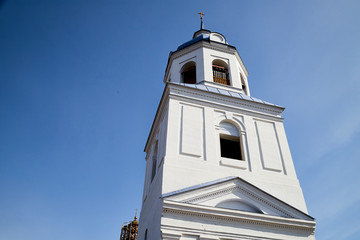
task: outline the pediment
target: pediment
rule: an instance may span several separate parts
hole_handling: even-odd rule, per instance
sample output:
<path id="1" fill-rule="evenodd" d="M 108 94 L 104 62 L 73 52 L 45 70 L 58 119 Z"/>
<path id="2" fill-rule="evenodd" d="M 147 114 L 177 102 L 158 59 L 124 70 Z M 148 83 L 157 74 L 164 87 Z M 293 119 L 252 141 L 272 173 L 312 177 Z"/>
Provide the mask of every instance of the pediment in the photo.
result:
<path id="1" fill-rule="evenodd" d="M 259 214 L 312 221 L 314 218 L 282 201 L 242 179 L 238 177 L 230 177 L 218 180 L 194 186 L 162 195 L 163 199 L 167 201 L 175 202 L 194 205 L 210 207 L 218 209 L 228 209 L 241 212 L 249 212 L 253 214 Z"/>

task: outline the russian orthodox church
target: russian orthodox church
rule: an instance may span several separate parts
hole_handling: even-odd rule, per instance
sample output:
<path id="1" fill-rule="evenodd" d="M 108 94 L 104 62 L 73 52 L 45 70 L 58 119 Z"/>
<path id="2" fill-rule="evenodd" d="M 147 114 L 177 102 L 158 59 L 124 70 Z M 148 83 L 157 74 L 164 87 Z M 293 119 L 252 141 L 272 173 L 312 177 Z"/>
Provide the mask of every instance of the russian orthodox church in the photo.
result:
<path id="1" fill-rule="evenodd" d="M 138 240 L 188 240 L 192 239 L 203 240 L 278 239 L 315 239 L 315 219 L 309 215 L 300 185 L 295 170 L 284 128 L 282 114 L 285 108 L 251 96 L 247 70 L 236 48 L 228 43 L 222 34 L 204 29 L 201 22 L 201 29 L 195 32 L 191 40 L 179 46 L 176 51 L 170 52 L 164 78 L 165 88 L 145 146 L 146 158 L 146 170 L 138 236 Z"/>
<path id="2" fill-rule="evenodd" d="M 139 223 L 138 223 L 136 215 L 135 214 L 134 220 L 124 224 L 123 225 L 121 229 L 120 238 L 120 240 L 137 240 L 138 230 Z"/>

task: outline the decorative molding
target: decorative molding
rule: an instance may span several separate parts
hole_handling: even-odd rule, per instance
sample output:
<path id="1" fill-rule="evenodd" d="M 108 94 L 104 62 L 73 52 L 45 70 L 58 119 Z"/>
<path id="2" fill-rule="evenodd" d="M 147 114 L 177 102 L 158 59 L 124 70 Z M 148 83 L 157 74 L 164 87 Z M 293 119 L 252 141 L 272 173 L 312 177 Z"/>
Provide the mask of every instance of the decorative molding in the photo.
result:
<path id="1" fill-rule="evenodd" d="M 233 113 L 227 112 L 225 114 L 226 119 L 228 119 L 228 120 L 233 118 Z"/>
<path id="2" fill-rule="evenodd" d="M 227 111 L 219 111 L 215 109 L 214 110 L 214 111 L 221 114 L 222 115 L 220 115 L 216 117 L 214 123 L 215 123 L 215 127 L 218 131 L 220 128 L 219 124 L 223 121 L 225 120 L 229 120 L 238 127 L 239 133 L 246 133 L 246 129 L 243 117 L 238 115 L 236 115 Z"/>
<path id="3" fill-rule="evenodd" d="M 202 80 L 204 81 L 198 82 L 196 83 L 199 84 L 204 84 L 206 86 L 214 87 L 222 90 L 226 90 L 238 93 L 245 95 L 247 95 L 243 90 L 243 89 L 232 86 L 226 85 L 223 84 L 210 81 Z"/>
<path id="4" fill-rule="evenodd" d="M 233 186 L 216 191 L 215 191 L 208 193 L 196 196 L 196 197 L 189 198 L 181 201 L 181 202 L 188 203 L 193 203 L 201 201 L 206 199 L 207 200 L 211 200 L 227 194 L 233 191 L 235 187 Z"/>
<path id="5" fill-rule="evenodd" d="M 190 229 L 182 227 L 177 226 L 173 226 L 162 224 L 161 229 L 168 230 L 172 232 L 178 232 L 179 234 L 184 232 L 188 232 L 195 233 L 200 235 L 200 239 L 198 240 L 279 240 L 278 238 L 274 238 L 258 236 L 253 236 L 242 234 L 236 234 L 227 232 L 223 232 L 215 231 L 208 229 L 204 230 L 198 229 Z M 206 237 L 202 236 L 206 234 Z"/>
<path id="6" fill-rule="evenodd" d="M 181 236 L 181 234 L 168 233 L 161 231 L 161 236 L 163 240 L 179 240 Z"/>
<path id="7" fill-rule="evenodd" d="M 204 211 L 197 204 L 195 209 L 190 209 L 185 206 L 181 208 L 178 206 L 172 206 L 169 204 L 164 204 L 163 211 L 162 209 L 163 214 L 170 214 L 188 216 L 193 217 L 204 218 L 210 220 L 220 221 L 227 222 L 238 222 L 242 223 L 267 227 L 282 229 L 298 230 L 299 231 L 313 232 L 315 228 L 315 223 L 312 221 L 306 221 L 302 220 L 297 222 L 292 219 L 283 218 L 279 217 L 273 217 L 266 215 L 269 218 L 257 218 L 245 212 L 241 215 L 222 214 L 218 214 L 216 210 L 214 211 L 210 211 L 207 209 L 205 209 L 209 211 Z"/>
<path id="8" fill-rule="evenodd" d="M 209 200 L 217 198 L 221 196 L 227 195 L 235 190 L 237 190 L 242 193 L 255 199 L 259 202 L 264 204 L 271 208 L 276 209 L 279 213 L 283 215 L 283 217 L 287 217 L 291 218 L 295 216 L 292 214 L 286 211 L 282 210 L 277 204 L 269 202 L 269 201 L 253 193 L 247 189 L 240 186 L 232 186 L 219 190 L 221 191 L 215 191 L 208 193 L 192 198 L 187 199 L 181 202 L 188 203 L 193 203 L 205 200 Z"/>
<path id="9" fill-rule="evenodd" d="M 237 160 L 221 157 L 220 164 L 227 167 L 231 167 L 246 170 L 248 167 L 248 162 L 245 160 Z"/>
<path id="10" fill-rule="evenodd" d="M 220 185 L 216 185 L 206 188 L 208 189 L 206 193 L 198 194 L 196 196 L 192 196 L 188 193 L 189 196 L 182 199 L 176 198 L 169 198 L 175 201 L 184 203 L 193 204 L 210 200 L 215 199 L 228 194 L 232 192 L 237 191 L 253 201 L 257 202 L 260 206 L 258 206 L 261 210 L 261 205 L 265 206 L 278 214 L 283 217 L 293 218 L 300 219 L 308 218 L 308 216 L 292 208 L 276 199 L 272 199 L 267 195 L 259 190 L 253 187 L 245 185 L 241 185 L 237 178 L 230 183 L 224 183 Z"/>
<path id="11" fill-rule="evenodd" d="M 182 97 L 187 97 L 181 93 L 186 93 L 190 95 L 195 96 L 202 98 L 203 99 L 196 99 L 199 101 L 203 101 L 207 98 L 212 100 L 216 100 L 224 103 L 225 104 L 232 103 L 240 106 L 238 107 L 250 108 L 250 110 L 258 110 L 263 112 L 256 112 L 263 115 L 265 111 L 266 112 L 274 117 L 281 114 L 283 111 L 283 109 L 275 106 L 269 106 L 262 103 L 254 102 L 250 102 L 250 101 L 237 98 L 229 96 L 225 96 L 217 93 L 207 92 L 197 89 L 193 88 L 189 88 L 185 86 L 177 85 L 173 84 L 169 84 L 170 86 L 170 90 L 169 94 L 172 95 L 177 94 L 181 94 Z M 281 120 L 283 119 L 280 117 L 275 117 Z M 245 109 L 243 110 L 247 110 L 249 109 Z M 236 99 L 236 101 L 233 100 Z"/>

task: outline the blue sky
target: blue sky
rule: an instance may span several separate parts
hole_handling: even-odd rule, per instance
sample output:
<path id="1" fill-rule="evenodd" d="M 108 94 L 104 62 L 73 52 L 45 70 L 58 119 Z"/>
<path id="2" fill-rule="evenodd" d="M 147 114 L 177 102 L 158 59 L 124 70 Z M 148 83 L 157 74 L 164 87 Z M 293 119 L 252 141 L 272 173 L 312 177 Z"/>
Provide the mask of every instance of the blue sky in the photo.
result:
<path id="1" fill-rule="evenodd" d="M 122 223 L 133 218 L 135 209 L 141 207 L 141 201 L 145 163 L 143 150 L 164 86 L 162 82 L 169 52 L 190 39 L 199 26 L 198 12 L 204 11 L 205 28 L 224 34 L 230 44 L 236 46 L 249 72 L 249 80 L 252 96 L 287 107 L 284 114 L 287 135 L 298 176 L 303 189 L 310 215 L 317 219 L 316 239 L 360 239 L 360 173 L 360 46 L 360 2 L 356 0 L 300 1 L 283 0 L 229 1 L 156 1 L 30 0 L 0 0 L 0 239 L 12 240 L 19 239 L 37 240 L 58 239 L 118 239 Z"/>

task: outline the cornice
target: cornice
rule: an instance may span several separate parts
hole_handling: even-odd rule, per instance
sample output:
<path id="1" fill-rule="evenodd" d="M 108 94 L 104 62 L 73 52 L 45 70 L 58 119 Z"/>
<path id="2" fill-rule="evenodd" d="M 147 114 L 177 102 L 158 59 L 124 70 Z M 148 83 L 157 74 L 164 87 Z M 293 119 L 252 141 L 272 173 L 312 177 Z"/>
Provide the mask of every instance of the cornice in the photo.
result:
<path id="1" fill-rule="evenodd" d="M 215 220 L 221 222 L 239 222 L 247 224 L 267 226 L 268 227 L 285 229 L 298 230 L 310 232 L 314 232 L 315 228 L 315 223 L 314 221 L 289 218 L 246 212 L 227 209 L 223 209 L 212 207 L 175 202 L 167 200 L 164 200 L 163 205 L 163 214 L 170 214 L 188 216 L 193 217 L 204 218 L 210 220 Z"/>
<path id="2" fill-rule="evenodd" d="M 181 236 L 181 234 L 168 233 L 163 231 L 162 230 L 161 236 L 162 234 L 162 239 L 171 240 L 179 240 Z"/>
<path id="3" fill-rule="evenodd" d="M 265 103 L 254 102 L 229 96 L 222 95 L 217 93 L 209 92 L 200 89 L 190 88 L 185 86 L 174 84 L 168 83 L 170 91 L 170 96 L 178 96 L 184 98 L 188 98 L 203 102 L 210 102 L 211 104 L 215 104 L 224 105 L 231 108 L 237 108 L 262 115 L 274 117 L 279 120 L 283 120 L 280 116 L 284 109 L 285 108 L 263 104 Z M 236 104 L 236 107 L 227 105 L 230 104 Z"/>
<path id="4" fill-rule="evenodd" d="M 238 109 L 254 115 L 258 117 L 262 117 L 269 118 L 276 121 L 284 121 L 280 116 L 284 108 L 276 106 L 269 105 L 262 103 L 256 102 L 252 102 L 247 100 L 236 98 L 231 96 L 227 96 L 216 93 L 209 92 L 180 85 L 171 83 L 167 83 L 163 92 L 154 120 L 145 145 L 144 151 L 147 152 L 148 145 L 151 141 L 154 131 L 158 125 L 158 121 L 160 116 L 162 116 L 163 110 L 167 104 L 169 97 L 177 97 L 180 101 L 185 99 L 210 104 L 213 106 L 217 106 L 221 108 Z M 229 106 L 229 104 L 233 104 L 236 106 Z"/>
<path id="5" fill-rule="evenodd" d="M 173 225 L 162 223 L 161 228 L 162 236 L 166 237 L 169 236 L 174 236 L 172 237 L 178 236 L 178 238 L 168 238 L 171 239 L 175 239 L 179 240 L 183 233 L 184 234 L 195 235 L 199 236 L 200 240 L 238 240 L 279 240 L 279 237 L 259 236 L 261 235 L 256 236 L 242 233 L 232 233 L 228 231 L 215 231 L 214 229 L 208 228 L 198 229 L 181 226 L 177 225 Z M 314 231 L 308 235 L 314 236 Z M 280 238 L 283 239 L 285 238 Z"/>

